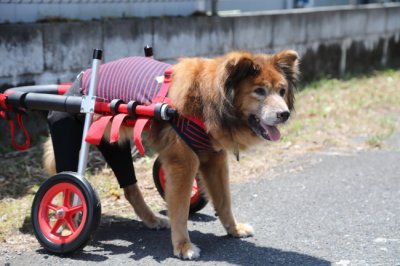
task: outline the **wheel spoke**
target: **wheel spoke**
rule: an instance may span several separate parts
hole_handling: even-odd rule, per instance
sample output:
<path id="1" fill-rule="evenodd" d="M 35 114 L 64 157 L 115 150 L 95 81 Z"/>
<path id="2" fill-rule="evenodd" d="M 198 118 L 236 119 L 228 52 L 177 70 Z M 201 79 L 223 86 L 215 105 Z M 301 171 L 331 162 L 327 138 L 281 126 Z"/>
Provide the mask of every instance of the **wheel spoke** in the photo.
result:
<path id="1" fill-rule="evenodd" d="M 66 221 L 69 228 L 72 234 L 73 233 L 77 230 L 77 228 L 74 223 L 74 221 L 70 218 L 72 217 L 68 217 L 67 219 L 66 217 Z"/>
<path id="2" fill-rule="evenodd" d="M 74 206 L 68 209 L 67 212 L 71 215 L 72 215 L 83 210 L 83 206 L 81 205 L 77 205 L 75 206 Z"/>
<path id="3" fill-rule="evenodd" d="M 56 212 L 60 207 L 52 203 L 51 202 L 48 206 L 48 209 L 52 210 Z"/>
<path id="4" fill-rule="evenodd" d="M 63 206 L 68 207 L 70 206 L 71 192 L 69 189 L 65 189 L 63 192 Z"/>
<path id="5" fill-rule="evenodd" d="M 56 221 L 51 229 L 50 233 L 53 234 L 59 233 L 59 234 L 62 232 L 57 232 L 59 227 L 63 225 L 64 221 L 61 219 L 57 219 L 57 221 Z"/>

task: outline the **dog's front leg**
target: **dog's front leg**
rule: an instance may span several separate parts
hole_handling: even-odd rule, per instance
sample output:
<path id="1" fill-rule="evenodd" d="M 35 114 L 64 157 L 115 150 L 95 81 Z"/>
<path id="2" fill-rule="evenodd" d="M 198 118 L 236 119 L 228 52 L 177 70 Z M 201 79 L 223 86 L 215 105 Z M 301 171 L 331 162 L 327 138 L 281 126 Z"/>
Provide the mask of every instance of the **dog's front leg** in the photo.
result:
<path id="1" fill-rule="evenodd" d="M 231 207 L 231 198 L 229 184 L 229 173 L 227 161 L 227 156 L 225 150 L 218 153 L 209 154 L 203 157 L 200 168 L 202 176 L 208 192 L 211 197 L 214 207 L 221 222 L 228 234 L 237 237 L 246 237 L 254 234 L 253 228 L 250 225 L 237 223 L 233 215 Z"/>
<path id="2" fill-rule="evenodd" d="M 134 209 L 134 210 L 137 215 L 144 223 L 148 228 L 157 230 L 160 229 L 169 228 L 169 220 L 156 216 L 151 210 L 146 203 L 137 184 L 134 184 L 124 188 L 125 197 L 129 202 Z"/>
<path id="3" fill-rule="evenodd" d="M 162 162 L 167 174 L 166 195 L 166 200 L 168 207 L 168 212 L 170 220 L 171 230 L 171 235 L 174 253 L 175 256 L 185 259 L 193 259 L 199 257 L 200 253 L 200 249 L 195 246 L 190 240 L 187 227 L 187 221 L 188 219 L 191 191 L 195 176 L 198 170 L 199 164 L 197 157 L 190 150 L 190 153 L 176 154 L 170 155 Z"/>

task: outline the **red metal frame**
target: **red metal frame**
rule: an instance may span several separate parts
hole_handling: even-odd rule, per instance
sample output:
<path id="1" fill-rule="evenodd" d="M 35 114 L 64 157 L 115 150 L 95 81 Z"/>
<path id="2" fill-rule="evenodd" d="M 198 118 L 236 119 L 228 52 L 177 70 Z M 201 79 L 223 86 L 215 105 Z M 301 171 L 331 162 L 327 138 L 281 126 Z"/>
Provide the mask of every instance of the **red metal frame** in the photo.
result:
<path id="1" fill-rule="evenodd" d="M 155 104 L 150 104 L 152 105 L 137 105 L 135 109 L 135 114 L 139 116 L 141 116 L 154 117 L 155 111 L 154 106 L 155 108 Z M 95 113 L 100 114 L 110 114 L 111 112 L 111 104 L 110 102 L 106 102 L 98 101 L 95 105 Z M 120 104 L 117 109 L 118 114 L 119 113 L 128 114 L 128 104 Z"/>
<path id="2" fill-rule="evenodd" d="M 64 96 L 65 92 L 70 88 L 71 83 L 65 83 L 58 85 L 47 85 L 51 88 L 46 88 L 40 85 L 14 88 L 9 89 L 2 94 L 0 92 L 0 118 L 8 120 L 13 145 L 16 149 L 23 150 L 29 148 L 29 136 L 25 129 L 20 112 L 26 109 L 43 110 L 51 110 L 76 113 L 82 112 L 81 107 L 83 99 L 78 96 Z M 147 129 L 150 119 L 154 117 L 157 119 L 165 119 L 172 116 L 174 112 L 168 103 L 170 101 L 165 97 L 170 81 L 170 72 L 166 71 L 166 77 L 160 93 L 152 104 L 148 105 L 133 105 L 130 108 L 128 103 L 114 104 L 96 99 L 93 112 L 97 114 L 110 117 L 109 121 L 113 123 L 113 135 L 114 135 L 113 141 L 117 141 L 119 137 L 119 127 L 122 123 L 114 123 L 115 121 L 119 120 L 126 126 L 134 127 L 134 141 L 141 155 L 144 156 L 144 148 L 141 142 L 141 135 L 142 131 Z M 8 114 L 8 112 L 16 112 L 18 117 L 18 125 L 24 133 L 26 141 L 23 145 L 19 145 L 15 141 L 14 133 L 15 123 Z M 101 138 L 104 131 L 99 132 L 97 129 L 89 133 L 94 134 L 96 139 Z M 87 140 L 92 138 L 86 134 Z"/>
<path id="3" fill-rule="evenodd" d="M 60 95 L 64 95 L 70 87 L 71 87 L 72 83 L 61 83 L 63 84 L 59 84 L 57 88 L 57 94 Z"/>

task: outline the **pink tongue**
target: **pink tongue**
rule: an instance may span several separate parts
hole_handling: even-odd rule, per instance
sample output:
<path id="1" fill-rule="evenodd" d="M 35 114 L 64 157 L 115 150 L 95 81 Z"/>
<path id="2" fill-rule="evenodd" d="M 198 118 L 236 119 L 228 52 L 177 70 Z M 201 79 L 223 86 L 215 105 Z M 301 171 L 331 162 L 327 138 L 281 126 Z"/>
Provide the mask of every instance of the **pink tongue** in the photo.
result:
<path id="1" fill-rule="evenodd" d="M 266 128 L 269 137 L 271 141 L 278 141 L 280 138 L 280 133 L 278 129 L 276 128 L 278 127 L 273 126 L 265 125 L 265 130 Z"/>

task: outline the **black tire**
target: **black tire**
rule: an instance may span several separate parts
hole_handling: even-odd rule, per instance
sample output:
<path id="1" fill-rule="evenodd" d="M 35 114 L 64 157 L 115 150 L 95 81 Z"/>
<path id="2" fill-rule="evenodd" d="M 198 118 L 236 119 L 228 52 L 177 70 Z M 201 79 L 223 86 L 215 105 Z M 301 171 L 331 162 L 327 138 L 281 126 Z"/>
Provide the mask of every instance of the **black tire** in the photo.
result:
<path id="1" fill-rule="evenodd" d="M 196 196 L 196 199 L 191 199 L 191 202 L 189 212 L 191 214 L 193 214 L 199 211 L 205 207 L 208 203 L 208 201 L 206 197 L 203 193 L 201 187 L 201 181 L 199 175 L 197 174 L 195 178 L 198 186 L 200 188 L 197 195 L 194 195 L 191 197 Z M 160 172 L 162 168 L 162 167 L 159 157 L 158 159 L 158 156 L 153 165 L 153 179 L 158 192 L 163 199 L 165 199 L 165 193 L 161 178 Z"/>
<path id="2" fill-rule="evenodd" d="M 92 237 L 100 222 L 101 216 L 101 206 L 99 197 L 97 193 L 85 178 L 73 172 L 62 172 L 50 178 L 43 183 L 36 194 L 33 201 L 31 212 L 31 220 L 34 232 L 37 239 L 43 248 L 53 253 L 62 254 L 72 253 L 84 247 Z M 72 194 L 79 199 L 77 204 L 72 206 L 71 201 Z M 64 236 L 62 231 L 66 230 L 67 227 L 71 235 Z M 60 200 L 63 202 L 59 206 L 52 201 Z M 51 219 L 55 220 L 52 226 L 50 223 Z M 62 192 L 58 192 L 61 188 Z"/>

